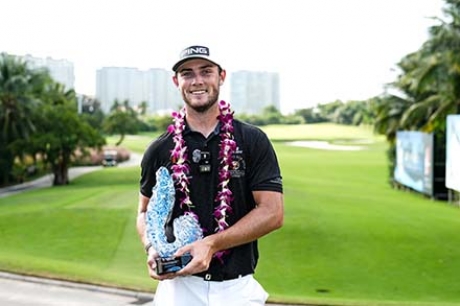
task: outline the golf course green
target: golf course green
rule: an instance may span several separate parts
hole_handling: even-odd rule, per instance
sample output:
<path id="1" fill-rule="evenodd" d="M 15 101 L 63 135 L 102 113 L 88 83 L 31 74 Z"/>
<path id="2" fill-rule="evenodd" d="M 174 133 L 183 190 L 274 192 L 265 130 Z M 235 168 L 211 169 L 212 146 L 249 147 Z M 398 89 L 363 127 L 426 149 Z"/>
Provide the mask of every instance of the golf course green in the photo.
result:
<path id="1" fill-rule="evenodd" d="M 394 190 L 389 184 L 385 140 L 372 134 L 371 129 L 330 124 L 275 126 L 264 127 L 274 145 L 282 169 L 285 207 L 285 223 L 281 229 L 259 240 L 260 258 L 255 276 L 270 294 L 269 301 L 276 302 L 328 305 L 351 305 L 446 306 L 460 305 L 460 284 L 458 276 L 460 269 L 460 211 L 458 206 L 445 202 L 435 201 L 416 193 Z M 0 199 L 0 270 L 145 291 L 154 292 L 157 283 L 148 277 L 144 253 L 135 229 L 139 174 L 139 166 L 105 168 L 77 177 L 68 186 L 37 189 Z M 128 136 L 122 145 L 133 152 L 141 153 L 154 136 L 144 135 Z M 290 141 L 305 141 L 304 146 L 292 145 Z"/>

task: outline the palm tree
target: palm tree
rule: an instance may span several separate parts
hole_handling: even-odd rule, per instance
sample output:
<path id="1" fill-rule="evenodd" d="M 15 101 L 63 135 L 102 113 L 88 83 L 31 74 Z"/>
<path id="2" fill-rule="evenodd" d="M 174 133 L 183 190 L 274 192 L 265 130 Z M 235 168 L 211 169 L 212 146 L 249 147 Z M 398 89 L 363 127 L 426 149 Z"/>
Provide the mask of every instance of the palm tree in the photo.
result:
<path id="1" fill-rule="evenodd" d="M 395 95 L 388 95 L 388 96 L 376 99 L 375 104 L 375 111 L 377 115 L 374 124 L 374 131 L 379 134 L 385 135 L 388 142 L 392 144 L 395 140 L 397 131 L 401 128 L 401 119 L 405 111 L 410 107 L 411 101 L 402 97 Z"/>
<path id="2" fill-rule="evenodd" d="M 45 84 L 51 80 L 49 74 L 45 71 L 33 70 L 28 67 L 27 63 L 14 56 L 3 53 L 0 56 L 0 129 L 0 171 L 2 175 L 0 182 L 4 184 L 9 182 L 9 176 L 14 163 L 15 153 L 12 149 L 11 144 L 18 139 L 28 139 L 35 129 L 32 119 L 32 115 L 35 111 L 40 103 L 40 96 Z"/>
<path id="3" fill-rule="evenodd" d="M 460 0 L 446 0 L 447 7 L 443 10 L 449 21 L 438 18 L 432 18 L 440 23 L 429 28 L 430 37 L 419 50 L 404 57 L 398 64 L 402 72 L 396 81 L 388 85 L 399 91 L 399 95 L 387 95 L 383 100 L 390 105 L 379 105 L 378 116 L 376 123 L 376 130 L 384 133 L 392 140 L 397 129 L 413 130 L 421 130 L 427 132 L 431 132 L 444 129 L 446 115 L 454 113 L 460 113 Z"/>
<path id="4" fill-rule="evenodd" d="M 460 0 L 446 0 L 447 6 L 443 11 L 450 21 L 434 18 L 440 23 L 429 29 L 430 37 L 419 50 L 404 57 L 398 64 L 402 72 L 395 82 L 391 83 L 389 87 L 397 90 L 399 94 L 387 95 L 382 98 L 382 102 L 378 106 L 375 130 L 385 134 L 390 143 L 389 156 L 391 165 L 394 159 L 394 142 L 397 130 L 418 130 L 435 133 L 438 146 L 442 146 L 446 117 L 450 113 L 460 113 Z"/>
<path id="5" fill-rule="evenodd" d="M 146 114 L 148 106 L 148 105 L 146 101 L 142 101 L 139 105 L 140 116 L 141 114 L 142 116 Z"/>
<path id="6" fill-rule="evenodd" d="M 110 114 L 106 116 L 103 123 L 103 127 L 104 131 L 110 135 L 119 134 L 119 139 L 115 145 L 118 146 L 122 143 L 124 139 L 127 134 L 134 134 L 138 133 L 139 129 L 139 120 L 136 113 L 128 110 L 123 110 L 119 109 L 111 112 Z"/>
<path id="7" fill-rule="evenodd" d="M 419 51 L 407 57 L 400 63 L 400 67 L 404 67 L 405 75 L 401 76 L 395 85 L 409 94 L 413 101 L 412 105 L 406 110 L 401 119 L 401 127 L 411 127 L 431 132 L 444 127 L 446 115 L 453 113 L 460 113 L 460 1 L 445 1 L 450 5 L 444 9 L 444 14 L 450 18 L 449 22 L 436 18 L 441 24 L 430 27 L 430 38 Z"/>

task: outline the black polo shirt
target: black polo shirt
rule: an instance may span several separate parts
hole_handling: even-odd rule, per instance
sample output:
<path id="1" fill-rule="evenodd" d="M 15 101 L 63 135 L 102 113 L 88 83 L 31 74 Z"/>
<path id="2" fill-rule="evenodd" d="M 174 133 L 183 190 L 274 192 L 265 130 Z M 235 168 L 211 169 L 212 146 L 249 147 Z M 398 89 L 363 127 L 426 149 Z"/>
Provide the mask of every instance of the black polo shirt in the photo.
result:
<path id="1" fill-rule="evenodd" d="M 258 128 L 235 119 L 233 119 L 234 137 L 237 147 L 232 157 L 233 161 L 229 186 L 233 196 L 232 209 L 226 220 L 230 227 L 255 207 L 255 202 L 251 192 L 264 190 L 269 191 L 282 192 L 282 183 L 280 170 L 275 152 L 266 134 Z M 189 180 L 190 197 L 194 206 L 193 210 L 198 217 L 205 236 L 213 234 L 217 225 L 214 219 L 213 214 L 215 207 L 215 198 L 218 192 L 219 151 L 220 138 L 218 125 L 214 131 L 206 139 L 201 133 L 192 131 L 186 126 L 183 135 L 187 147 L 188 160 L 190 167 Z M 231 249 L 223 258 L 224 264 L 214 258 L 207 272 L 198 274 L 206 279 L 219 281 L 253 273 L 257 264 L 258 258 L 257 240 Z M 155 174 L 157 169 L 162 166 L 171 167 L 171 160 L 170 153 L 174 146 L 172 134 L 165 133 L 149 145 L 145 152 L 141 165 L 140 193 L 150 198 L 156 178 Z M 200 172 L 200 165 L 204 161 L 199 158 L 205 156 L 209 153 L 210 172 Z M 179 206 L 180 195 L 176 195 L 176 203 L 173 214 L 174 218 L 184 213 Z"/>

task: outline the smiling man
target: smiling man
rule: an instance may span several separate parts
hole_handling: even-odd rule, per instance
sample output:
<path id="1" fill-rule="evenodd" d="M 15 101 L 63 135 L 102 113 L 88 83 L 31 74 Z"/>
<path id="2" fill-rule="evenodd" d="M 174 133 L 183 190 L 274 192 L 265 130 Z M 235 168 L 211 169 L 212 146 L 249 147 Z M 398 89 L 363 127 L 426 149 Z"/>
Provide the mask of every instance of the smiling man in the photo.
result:
<path id="1" fill-rule="evenodd" d="M 283 223 L 283 202 L 281 174 L 275 152 L 266 135 L 258 128 L 235 119 L 228 103 L 219 99 L 220 87 L 224 84 L 226 72 L 212 55 L 211 50 L 205 46 L 191 46 L 182 51 L 178 60 L 173 66 L 173 81 L 180 92 L 184 102 L 183 110 L 173 113 L 173 125 L 161 136 L 150 144 L 145 152 L 141 165 L 141 172 L 137 230 L 147 253 L 147 262 L 149 274 L 152 278 L 160 281 L 155 295 L 154 306 L 264 305 L 268 294 L 253 277 L 259 257 L 257 239 L 281 227 Z M 170 273 L 164 273 L 159 269 L 162 264 L 158 259 L 162 245 L 153 245 L 146 233 L 146 213 L 148 207 L 160 201 L 152 190 L 156 184 L 156 173 L 160 167 L 166 167 L 172 175 L 176 189 L 173 209 L 168 213 L 168 219 L 155 235 L 168 235 L 168 242 L 174 241 L 174 222 L 182 216 L 193 216 L 199 222 L 204 237 L 177 249 L 172 258 L 180 258 L 184 255 L 191 255 L 191 261 Z"/>
<path id="2" fill-rule="evenodd" d="M 173 71 L 176 73 L 173 78 L 173 82 L 180 90 L 182 97 L 188 108 L 200 114 L 206 114 L 214 105 L 214 112 L 219 111 L 216 104 L 219 97 L 220 87 L 224 83 L 226 76 L 226 71 L 221 68 L 221 66 L 211 59 L 209 48 L 201 46 L 193 46 L 185 49 L 181 53 L 181 58 L 173 67 Z M 216 120 L 211 120 L 210 124 L 212 129 L 216 123 Z"/>

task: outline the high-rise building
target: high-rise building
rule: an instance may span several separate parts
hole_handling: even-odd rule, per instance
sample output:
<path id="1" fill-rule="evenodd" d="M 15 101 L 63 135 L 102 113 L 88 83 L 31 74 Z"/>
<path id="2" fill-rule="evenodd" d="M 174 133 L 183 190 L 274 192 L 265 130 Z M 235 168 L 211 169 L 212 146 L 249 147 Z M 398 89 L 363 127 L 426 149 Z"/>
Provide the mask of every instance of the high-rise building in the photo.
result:
<path id="1" fill-rule="evenodd" d="M 107 113 L 117 99 L 121 103 L 128 99 L 130 107 L 138 106 L 145 101 L 147 105 L 147 113 L 157 113 L 175 108 L 175 103 L 180 103 L 180 99 L 178 91 L 174 86 L 171 80 L 172 74 L 164 69 L 150 69 L 146 71 L 142 71 L 135 68 L 111 67 L 105 67 L 97 70 L 96 83 L 96 98 L 100 101 L 102 110 Z"/>
<path id="2" fill-rule="evenodd" d="M 55 81 L 64 85 L 67 90 L 74 89 L 75 78 L 74 71 L 74 66 L 72 62 L 63 59 L 57 60 L 49 57 L 43 58 L 34 57 L 30 55 L 20 57 L 27 62 L 30 68 L 47 68 L 51 76 Z"/>
<path id="3" fill-rule="evenodd" d="M 174 85 L 172 81 L 172 72 L 167 71 L 163 69 L 150 69 L 146 71 L 146 85 L 148 97 L 147 101 L 148 107 L 150 113 L 163 113 L 165 112 L 170 113 L 174 109 L 178 109 L 182 104 L 182 100 L 180 94 L 178 90 Z"/>
<path id="4" fill-rule="evenodd" d="M 232 108 L 239 113 L 252 114 L 258 114 L 262 112 L 262 110 L 268 106 L 274 106 L 280 111 L 280 102 L 279 77 L 278 73 L 266 72 L 244 71 L 238 71 L 231 74 L 231 84 L 230 92 Z"/>

